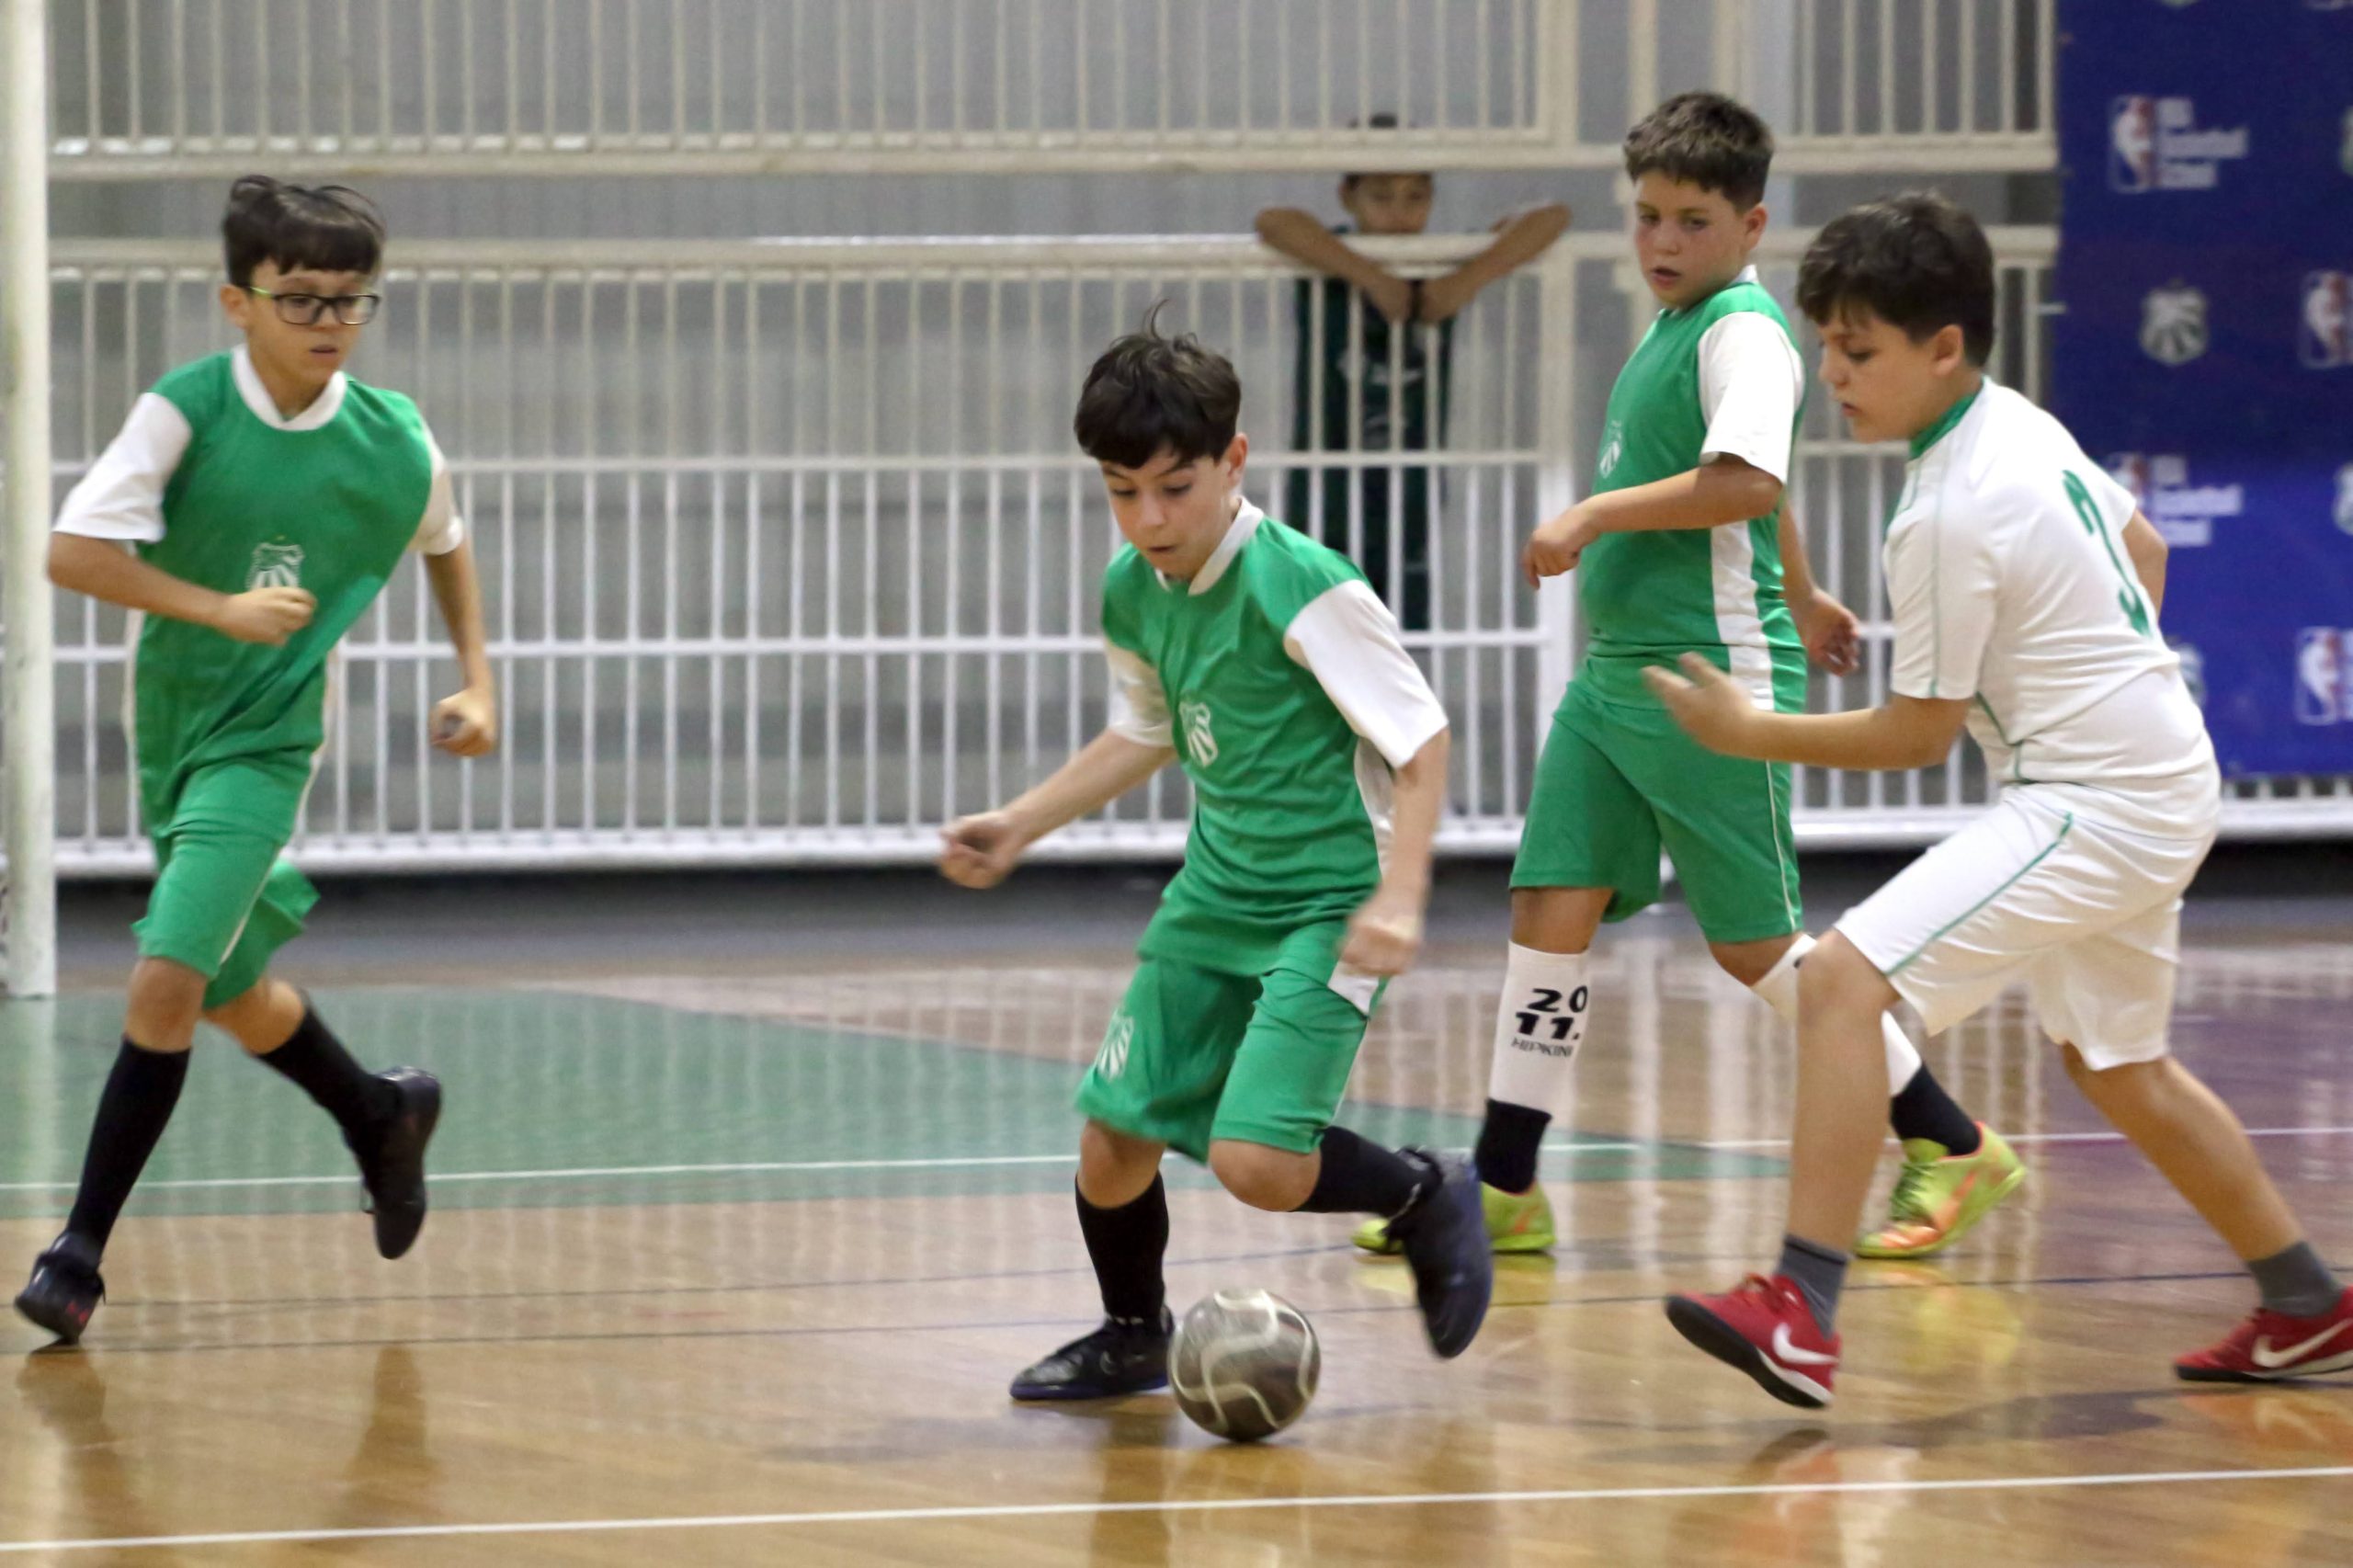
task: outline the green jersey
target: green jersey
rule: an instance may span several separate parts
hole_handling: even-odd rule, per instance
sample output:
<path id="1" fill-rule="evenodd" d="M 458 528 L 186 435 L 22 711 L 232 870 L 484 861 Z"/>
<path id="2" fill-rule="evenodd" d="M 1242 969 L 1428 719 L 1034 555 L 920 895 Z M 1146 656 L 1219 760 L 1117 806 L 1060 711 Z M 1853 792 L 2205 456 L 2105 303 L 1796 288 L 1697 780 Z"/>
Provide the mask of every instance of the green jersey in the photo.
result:
<path id="1" fill-rule="evenodd" d="M 1120 551 L 1106 573 L 1102 619 L 1114 676 L 1113 729 L 1144 744 L 1174 745 L 1196 799 L 1185 859 L 1143 940 L 1141 951 L 1228 973 L 1262 974 L 1273 970 L 1302 930 L 1346 920 L 1377 886 L 1386 848 L 1392 773 L 1447 725 L 1444 712 L 1397 637 L 1395 622 L 1345 557 L 1294 530 L 1274 525 L 1245 503 L 1207 565 L 1188 583 L 1163 578 L 1133 547 Z"/>
<path id="2" fill-rule="evenodd" d="M 289 420 L 277 415 L 243 350 L 211 356 L 170 372 L 138 403 L 121 436 L 66 503 L 59 529 L 133 542 L 142 559 L 176 577 L 229 595 L 265 585 L 301 586 L 316 597 L 314 618 L 282 646 L 241 642 L 204 626 L 156 615 L 146 618 L 135 654 L 135 733 L 142 791 L 152 812 L 166 810 L 190 771 L 231 757 L 315 751 L 323 743 L 326 665 L 331 650 L 379 595 L 406 548 L 453 549 L 460 537 L 438 451 L 410 399 L 337 376 L 312 407 Z"/>
<path id="3" fill-rule="evenodd" d="M 1777 509 L 1762 517 L 1714 528 L 1607 534 L 1586 550 L 1577 571 L 1580 607 L 1590 642 L 1578 680 L 1603 700 L 1654 706 L 1640 671 L 1696 649 L 1740 677 L 1761 698 L 1769 698 L 1772 675 L 1804 657 L 1782 594 Z M 1645 484 L 1694 470 L 1717 450 L 1738 455 L 1784 480 L 1796 426 L 1798 358 L 1785 317 L 1751 270 L 1698 304 L 1660 312 L 1613 386 L 1593 489 L 1597 494 Z M 1747 444 L 1719 445 L 1717 416 L 1731 400 L 1735 422 L 1763 404 L 1775 429 L 1751 431 Z"/>

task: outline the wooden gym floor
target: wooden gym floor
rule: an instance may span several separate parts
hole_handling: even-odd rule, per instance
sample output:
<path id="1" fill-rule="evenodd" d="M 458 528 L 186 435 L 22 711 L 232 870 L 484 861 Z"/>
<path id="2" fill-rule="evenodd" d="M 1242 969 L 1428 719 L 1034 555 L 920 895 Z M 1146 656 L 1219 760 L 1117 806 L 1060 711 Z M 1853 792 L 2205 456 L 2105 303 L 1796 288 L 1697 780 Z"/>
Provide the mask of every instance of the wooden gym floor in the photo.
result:
<path id="1" fill-rule="evenodd" d="M 1608 932 L 1576 1110 L 1544 1166 L 1564 1235 L 1557 1257 L 1506 1260 L 1484 1336 L 1459 1363 L 1427 1356 L 1402 1266 L 1353 1256 L 1339 1219 L 1252 1213 L 1173 1162 L 1172 1301 L 1231 1282 L 1269 1286 L 1304 1308 L 1324 1339 L 1324 1386 L 1305 1420 L 1268 1446 L 1230 1449 L 1194 1430 L 1162 1395 L 1067 1410 L 1010 1405 L 1006 1378 L 1097 1315 L 1070 1203 L 1072 1085 L 1120 991 L 1150 879 L 1042 873 L 1028 894 L 983 904 L 912 878 L 732 883 L 714 895 L 619 880 L 557 892 L 332 890 L 318 929 L 283 965 L 367 1059 L 427 1063 L 449 1085 L 429 1227 L 411 1259 L 378 1261 L 335 1131 L 290 1088 L 213 1036 L 107 1262 L 111 1291 L 80 1352 L 49 1352 L 12 1316 L 0 1336 L 0 1554 L 54 1562 L 1450 1564 L 2347 1563 L 2353 1554 L 2353 1386 L 2198 1391 L 2171 1380 L 2169 1358 L 2222 1332 L 2251 1299 L 2229 1257 L 2134 1154 L 2098 1128 L 2012 1000 L 1930 1048 L 1938 1074 L 2031 1159 L 2030 1186 L 1946 1260 L 1856 1268 L 1837 1406 L 1807 1417 L 1683 1346 L 1657 1310 L 1663 1290 L 1733 1283 L 1779 1236 L 1790 1070 L 1784 1032 L 1709 964 L 1679 911 Z M 2178 1026 L 2181 1054 L 2234 1103 L 2330 1256 L 2353 1262 L 2353 900 L 2198 901 Z M 63 1211 L 118 1022 L 124 892 L 90 894 L 69 928 L 70 993 L 55 1004 L 0 1003 L 0 1257 L 11 1290 Z M 1502 924 L 1495 875 L 1457 870 L 1429 963 L 1394 990 L 1360 1064 L 1348 1121 L 1381 1137 L 1466 1146 L 1475 1131 Z M 1844 903 L 1813 886 L 1818 929 Z"/>

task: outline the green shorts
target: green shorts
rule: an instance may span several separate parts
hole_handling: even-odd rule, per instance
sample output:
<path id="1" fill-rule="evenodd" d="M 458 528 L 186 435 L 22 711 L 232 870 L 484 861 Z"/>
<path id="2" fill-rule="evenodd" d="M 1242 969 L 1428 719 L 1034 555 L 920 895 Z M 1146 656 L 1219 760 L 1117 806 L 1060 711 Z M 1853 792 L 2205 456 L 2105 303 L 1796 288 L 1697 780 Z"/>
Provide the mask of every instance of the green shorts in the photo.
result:
<path id="1" fill-rule="evenodd" d="M 133 926 L 142 956 L 176 961 L 208 977 L 203 1005 L 208 1011 L 233 1000 L 259 983 L 275 950 L 299 933 L 318 894 L 306 879 L 279 855 L 291 837 L 310 777 L 310 754 L 237 758 L 199 767 L 182 779 L 166 818 L 151 828 L 159 871 L 145 915 Z"/>
<path id="2" fill-rule="evenodd" d="M 1724 756 L 1699 747 L 1659 707 L 1603 701 L 1581 681 L 1572 684 L 1559 707 L 1540 759 L 1512 880 L 1513 888 L 1607 888 L 1614 892 L 1604 918 L 1621 921 L 1658 900 L 1660 851 L 1671 858 L 1695 918 L 1711 943 L 1741 943 L 1792 935 L 1804 928 L 1790 814 L 1790 767 Z M 1783 692 L 1783 711 L 1802 705 L 1802 685 L 1794 705 Z"/>
<path id="3" fill-rule="evenodd" d="M 1336 1112 L 1381 985 L 1372 980 L 1289 960 L 1261 977 L 1223 973 L 1169 958 L 1146 956 L 1140 965 L 1074 1101 L 1081 1114 L 1119 1132 L 1166 1144 L 1203 1161 L 1213 1140 L 1241 1141 L 1302 1153 L 1313 1151 Z M 1336 952 L 1342 928 L 1334 927 L 1327 949 Z"/>

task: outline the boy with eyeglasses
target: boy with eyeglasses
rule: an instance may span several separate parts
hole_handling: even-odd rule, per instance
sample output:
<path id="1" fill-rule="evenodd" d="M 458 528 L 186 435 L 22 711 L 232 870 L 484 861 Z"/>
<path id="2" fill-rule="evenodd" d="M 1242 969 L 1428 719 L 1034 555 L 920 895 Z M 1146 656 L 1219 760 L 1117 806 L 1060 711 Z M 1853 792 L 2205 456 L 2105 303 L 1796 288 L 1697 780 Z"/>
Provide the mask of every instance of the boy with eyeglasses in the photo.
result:
<path id="1" fill-rule="evenodd" d="M 396 1259 L 413 1245 L 426 1216 L 424 1155 L 440 1108 L 439 1083 L 415 1067 L 371 1074 L 354 1060 L 297 990 L 266 973 L 271 953 L 300 931 L 317 893 L 280 854 L 291 837 L 324 738 L 328 658 L 335 643 L 382 591 L 404 551 L 420 550 L 465 683 L 432 710 L 433 744 L 462 757 L 486 754 L 495 742 L 496 712 L 473 562 L 442 456 L 410 399 L 349 380 L 341 368 L 375 310 L 384 226 L 366 199 L 341 187 L 308 188 L 250 176 L 233 187 L 222 227 L 228 277 L 220 301 L 244 345 L 174 369 L 137 401 L 123 429 L 66 499 L 48 556 L 53 583 L 137 612 L 132 735 L 142 805 L 159 870 L 139 937 L 121 1046 L 100 1098 L 67 1228 L 40 1255 L 17 1306 L 27 1318 L 67 1343 L 78 1341 L 105 1290 L 97 1267 L 116 1221 L 179 1097 L 198 1020 L 210 1021 L 303 1089 L 339 1122 L 369 1198 L 379 1253 Z"/>

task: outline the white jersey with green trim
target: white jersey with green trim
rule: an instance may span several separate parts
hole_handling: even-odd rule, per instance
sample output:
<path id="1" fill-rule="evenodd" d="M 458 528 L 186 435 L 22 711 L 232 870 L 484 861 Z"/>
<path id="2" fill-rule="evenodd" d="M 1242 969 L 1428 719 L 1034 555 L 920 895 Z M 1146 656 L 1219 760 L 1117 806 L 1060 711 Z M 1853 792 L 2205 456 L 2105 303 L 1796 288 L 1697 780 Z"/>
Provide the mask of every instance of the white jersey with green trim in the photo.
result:
<path id="1" fill-rule="evenodd" d="M 1913 442 L 1905 485 L 1889 525 L 1883 560 L 1895 625 L 1892 691 L 1910 698 L 1972 700 L 1967 724 L 2003 786 L 2046 786 L 2067 792 L 2072 805 L 2129 830 L 2186 839 L 2209 835 L 2219 809 L 2219 772 L 2205 724 L 2128 556 L 2122 536 L 2136 506 L 2054 418 L 2018 392 L 1989 381 Z"/>

